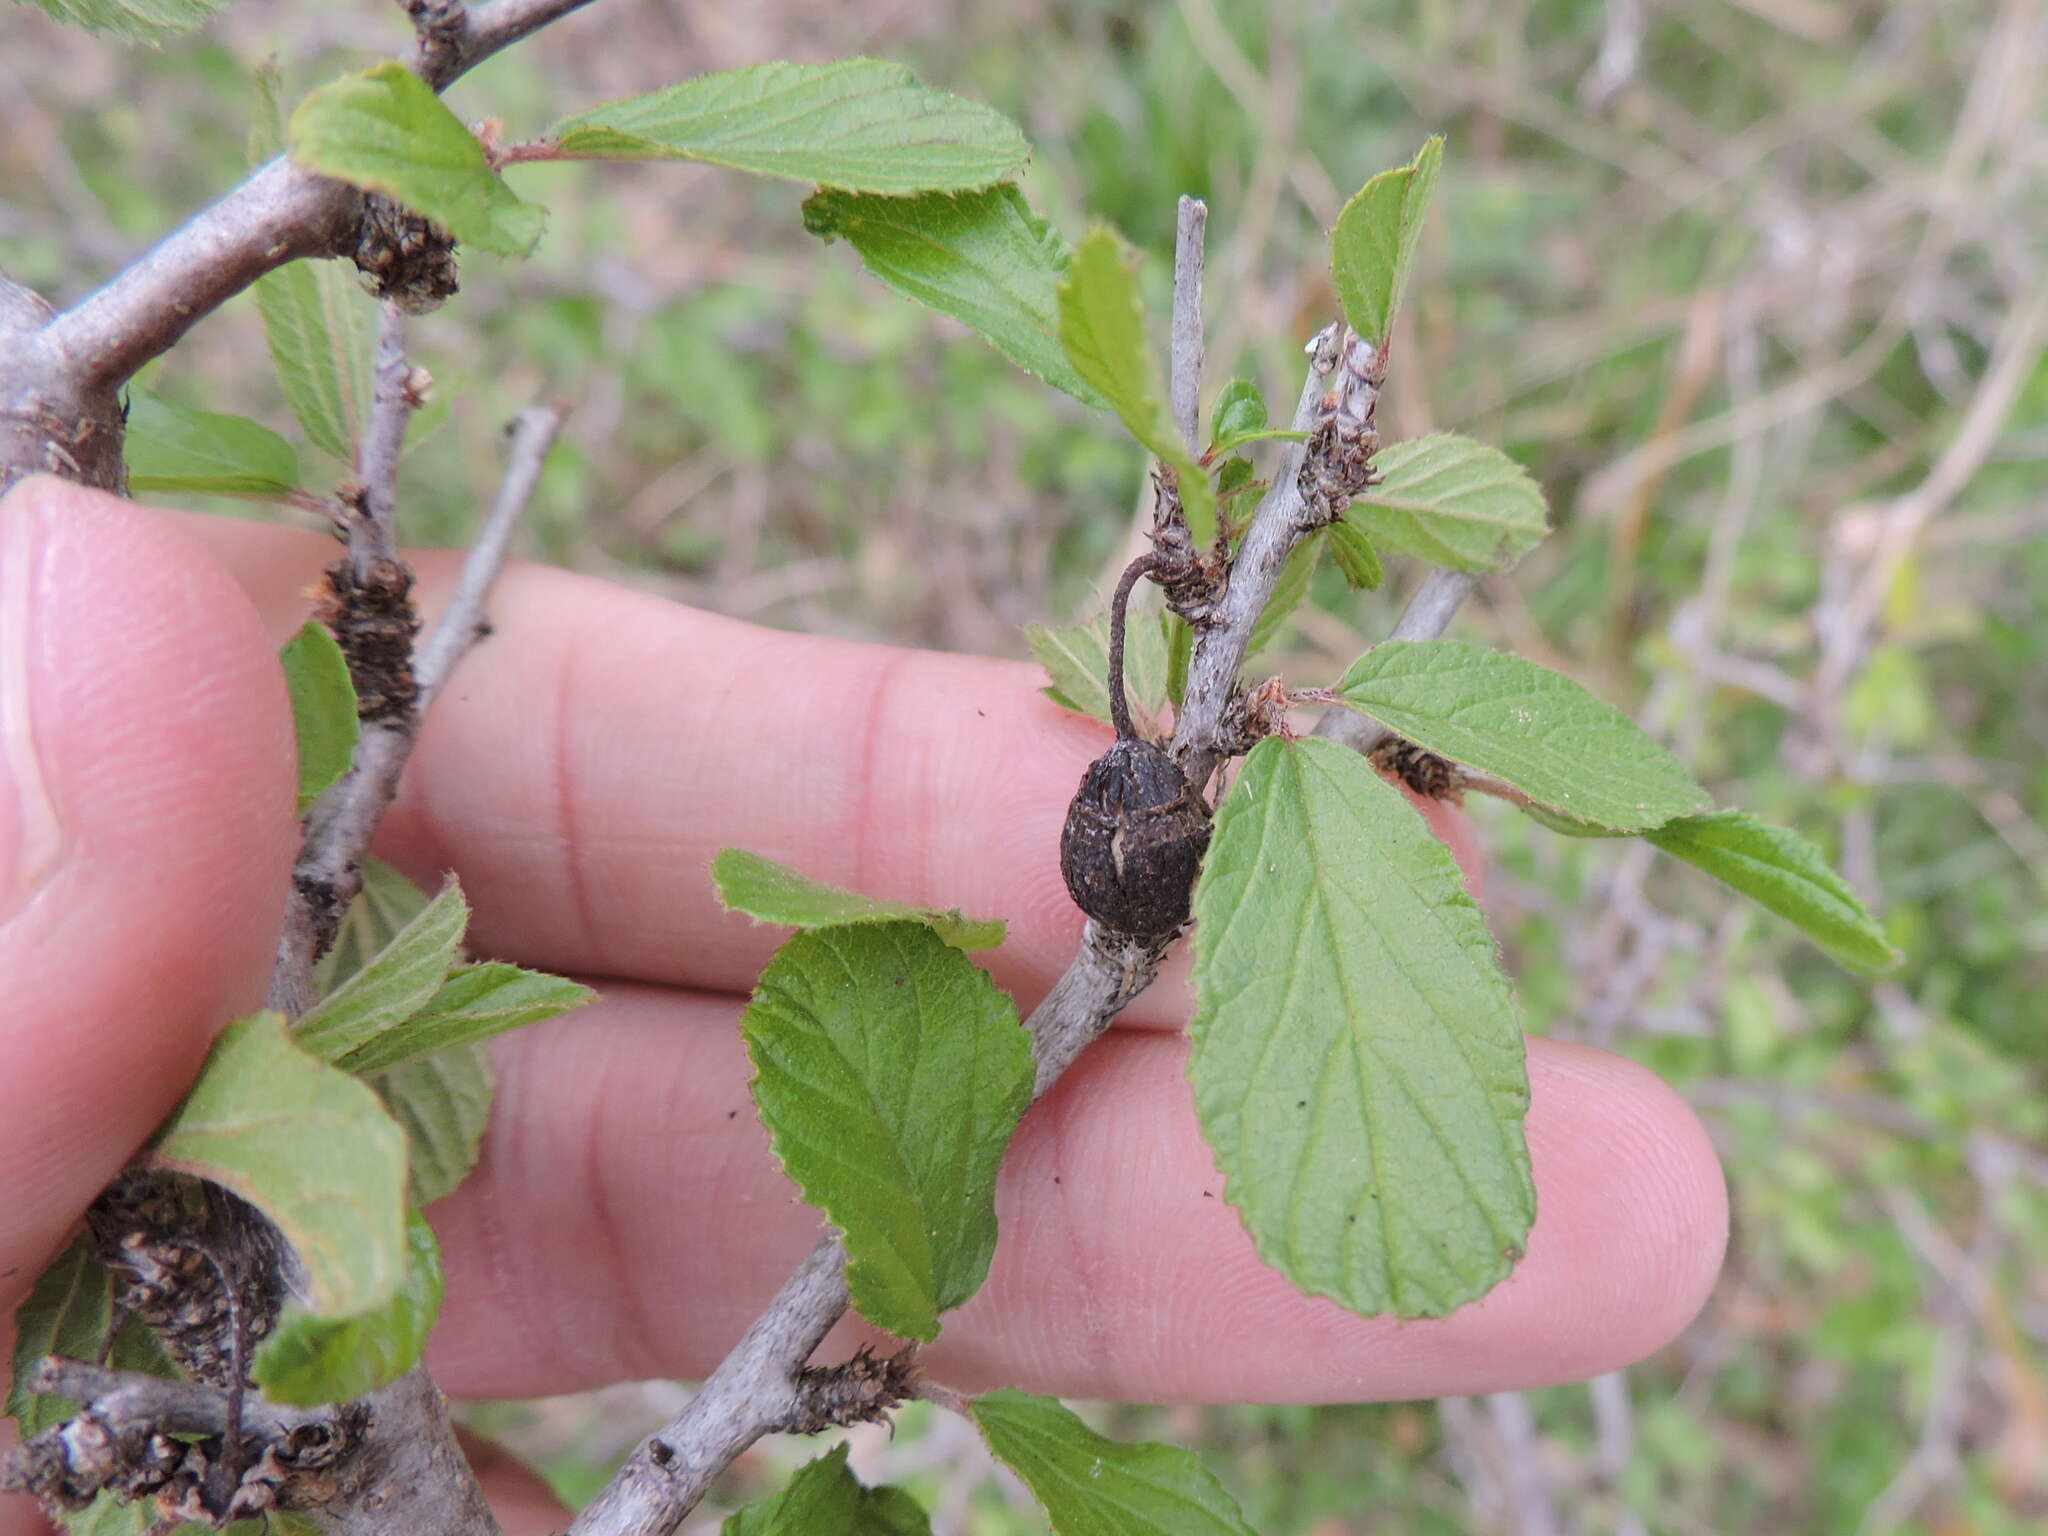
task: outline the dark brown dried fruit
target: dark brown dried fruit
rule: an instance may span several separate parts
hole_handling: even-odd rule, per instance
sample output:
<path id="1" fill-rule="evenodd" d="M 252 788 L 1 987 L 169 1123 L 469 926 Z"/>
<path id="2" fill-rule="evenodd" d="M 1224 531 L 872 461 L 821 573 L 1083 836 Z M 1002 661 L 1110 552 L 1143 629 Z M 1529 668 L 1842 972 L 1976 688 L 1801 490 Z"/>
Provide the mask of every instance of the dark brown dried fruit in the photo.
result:
<path id="1" fill-rule="evenodd" d="M 1140 738 L 1121 738 L 1088 769 L 1070 806 L 1061 841 L 1061 870 L 1074 901 L 1090 917 L 1118 932 L 1148 937 L 1169 933 L 1188 918 L 1193 885 L 1210 835 L 1209 809 L 1168 753 Z"/>
<path id="2" fill-rule="evenodd" d="M 1168 934 L 1188 919 L 1193 885 L 1210 836 L 1209 807 L 1171 756 L 1135 732 L 1125 695 L 1123 659 L 1127 603 L 1136 581 L 1166 564 L 1156 552 L 1137 558 L 1125 571 L 1111 599 L 1107 686 L 1118 741 L 1086 771 L 1068 812 L 1061 840 L 1061 869 L 1071 897 L 1087 915 L 1117 932 L 1145 938 Z"/>

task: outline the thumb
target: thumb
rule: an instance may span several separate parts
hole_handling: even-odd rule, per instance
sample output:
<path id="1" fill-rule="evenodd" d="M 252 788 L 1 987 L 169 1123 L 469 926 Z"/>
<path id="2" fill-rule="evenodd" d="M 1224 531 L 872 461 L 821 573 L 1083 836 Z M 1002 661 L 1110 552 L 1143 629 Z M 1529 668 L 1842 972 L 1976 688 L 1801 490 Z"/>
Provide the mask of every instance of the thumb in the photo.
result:
<path id="1" fill-rule="evenodd" d="M 255 613 L 228 574 L 160 517 L 110 496 L 39 477 L 0 498 L 0 979 L 0 1052 L 0 1319 L 12 1311 L 98 1190 L 129 1159 L 190 1083 L 211 1039 L 232 1015 L 260 1003 L 295 843 L 291 725 L 279 667 Z"/>

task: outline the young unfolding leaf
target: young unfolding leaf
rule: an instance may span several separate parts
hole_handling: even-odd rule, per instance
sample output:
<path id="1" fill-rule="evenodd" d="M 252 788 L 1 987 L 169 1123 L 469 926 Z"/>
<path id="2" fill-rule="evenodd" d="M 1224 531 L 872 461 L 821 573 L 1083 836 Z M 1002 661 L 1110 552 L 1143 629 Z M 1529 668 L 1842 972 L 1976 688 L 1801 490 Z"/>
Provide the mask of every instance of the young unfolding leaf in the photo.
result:
<path id="1" fill-rule="evenodd" d="M 1221 808 L 1196 892 L 1190 1074 L 1202 1128 L 1261 1255 L 1300 1287 L 1368 1315 L 1439 1316 L 1491 1289 L 1519 1258 L 1535 1205 L 1522 1121 L 1529 1100 L 1521 1028 L 1488 931 L 1450 855 L 1405 800 L 1359 754 L 1322 739 L 1267 739 L 1254 748 Z"/>
<path id="2" fill-rule="evenodd" d="M 1123 1444 L 1098 1435 L 1056 1400 L 1003 1389 L 972 1401 L 971 1413 L 995 1457 L 1017 1474 L 1044 1508 L 1057 1536 L 1254 1536 L 1235 1501 L 1191 1451 L 1156 1443 Z"/>
<path id="3" fill-rule="evenodd" d="M 298 761 L 298 811 L 302 816 L 310 805 L 349 769 L 359 734 L 356 698 L 345 659 L 330 632 L 321 624 L 309 620 L 279 653 L 293 713 Z"/>
<path id="4" fill-rule="evenodd" d="M 1524 469 L 1497 449 L 1454 434 L 1438 434 L 1393 445 L 1378 452 L 1373 463 L 1379 479 L 1353 499 L 1347 515 L 1376 545 L 1451 569 L 1479 572 L 1503 570 L 1542 539 L 1548 529 L 1542 493 Z"/>
<path id="5" fill-rule="evenodd" d="M 469 913 L 458 881 L 451 875 L 441 892 L 402 928 L 374 959 L 341 983 L 298 1021 L 295 1032 L 299 1045 L 325 1061 L 338 1062 L 367 1045 L 375 1037 L 404 1023 L 433 999 L 457 961 Z"/>
<path id="6" fill-rule="evenodd" d="M 908 1536 L 930 1536 L 930 1517 L 909 1493 L 894 1487 L 865 1487 L 848 1467 L 849 1448 L 844 1442 L 798 1470 L 784 1490 L 732 1514 L 721 1526 L 721 1536 Z"/>
<path id="7" fill-rule="evenodd" d="M 391 865 L 371 856 L 363 861 L 361 892 L 345 911 L 333 945 L 314 967 L 315 990 L 323 996 L 375 959 L 397 934 L 425 908 L 431 898 Z"/>
<path id="8" fill-rule="evenodd" d="M 155 44 L 198 28 L 224 7 L 227 0 L 35 0 L 38 5 L 55 20 L 90 31 L 110 33 L 132 40 Z"/>
<path id="9" fill-rule="evenodd" d="M 760 922 L 810 928 L 888 921 L 924 922 L 949 944 L 966 951 L 993 949 L 1002 943 L 1007 927 L 1001 920 L 966 919 L 957 909 L 941 911 L 877 899 L 809 878 L 795 870 L 745 850 L 728 847 L 715 856 L 710 870 L 721 902 L 728 910 L 744 913 Z"/>
<path id="10" fill-rule="evenodd" d="M 457 240 L 507 255 L 524 256 L 541 237 L 546 211 L 519 198 L 491 168 L 475 136 L 420 78 L 393 60 L 349 76 L 312 92 L 293 113 L 289 125 L 292 159 L 304 168 L 390 197 L 445 228 Z"/>
<path id="11" fill-rule="evenodd" d="M 1213 459 L 1251 442 L 1273 440 L 1301 441 L 1307 437 L 1305 432 L 1270 426 L 1263 397 L 1255 384 L 1245 379 L 1232 379 L 1219 394 L 1213 409 L 1209 458 Z"/>
<path id="12" fill-rule="evenodd" d="M 377 1072 L 558 1016 L 591 1004 L 598 996 L 591 988 L 558 976 L 526 970 L 502 961 L 455 967 L 427 1001 L 400 1022 L 373 1035 L 336 1060 L 336 1064 L 358 1075 Z"/>
<path id="13" fill-rule="evenodd" d="M 1705 808 L 1710 799 L 1670 753 L 1622 714 L 1568 678 L 1519 657 L 1449 640 L 1383 643 L 1356 660 L 1336 689 L 1348 704 L 1433 753 L 1497 777 L 1537 802 L 1577 819 L 1625 831 L 1640 831 Z"/>
<path id="14" fill-rule="evenodd" d="M 1347 519 L 1341 519 L 1328 529 L 1328 538 L 1334 560 L 1352 589 L 1377 590 L 1384 580 L 1384 571 L 1377 553 L 1364 533 Z"/>
<path id="15" fill-rule="evenodd" d="M 285 440 L 258 424 L 241 417 L 194 410 L 170 404 L 138 387 L 129 391 L 124 450 L 131 492 L 212 494 L 239 497 L 277 497 L 294 490 L 300 481 L 296 455 Z"/>
<path id="16" fill-rule="evenodd" d="M 406 1133 L 409 1156 L 409 1201 L 416 1207 L 426 1207 L 455 1190 L 475 1165 L 489 1117 L 494 1087 L 489 1059 L 481 1043 L 453 1047 L 365 1078 Z"/>
<path id="17" fill-rule="evenodd" d="M 260 1345 L 253 1360 L 253 1379 L 269 1401 L 306 1407 L 348 1400 L 384 1386 L 416 1365 L 443 1298 L 443 1277 L 437 1240 L 424 1218 L 415 1211 L 409 1214 L 406 1231 L 407 1266 L 403 1282 L 389 1300 L 365 1313 L 344 1319 L 319 1318 L 294 1306 L 287 1307 L 274 1332 Z"/>
<path id="18" fill-rule="evenodd" d="M 309 1054 L 290 1038 L 280 1015 L 264 1011 L 231 1025 L 217 1041 L 197 1081 L 150 1146 L 147 1161 L 219 1183 L 262 1211 L 290 1243 L 305 1270 L 307 1309 L 322 1317 L 349 1317 L 379 1306 L 395 1292 L 406 1274 L 405 1218 L 406 1148 L 405 1135 L 365 1084 Z"/>
<path id="19" fill-rule="evenodd" d="M 1111 724 L 1107 685 L 1108 615 L 1103 613 L 1071 625 L 1060 627 L 1026 626 L 1025 635 L 1034 656 L 1045 670 L 1051 683 L 1043 692 L 1062 707 Z M 1125 639 L 1126 694 L 1134 717 L 1142 727 L 1157 724 L 1167 700 L 1168 639 L 1161 613 L 1141 609 L 1134 594 Z"/>
<path id="20" fill-rule="evenodd" d="M 1411 269 L 1416 245 L 1442 155 L 1443 139 L 1430 137 L 1411 164 L 1374 176 L 1342 209 L 1331 235 L 1332 275 L 1346 319 L 1357 334 L 1384 350 Z"/>
<path id="21" fill-rule="evenodd" d="M 1244 438 L 1261 432 L 1269 426 L 1268 410 L 1262 394 L 1255 382 L 1234 377 L 1220 391 L 1212 409 L 1210 436 L 1213 454 L 1219 456 L 1227 452 Z"/>
<path id="22" fill-rule="evenodd" d="M 808 1199 L 843 1234 L 852 1302 L 870 1322 L 905 1337 L 929 1341 L 939 1332 L 938 1314 L 963 1303 L 984 1280 L 995 1241 L 994 1182 L 1003 1151 L 1029 1099 L 1034 1074 L 1028 1043 L 1011 1002 L 972 963 L 921 923 L 887 922 L 800 932 L 781 948 L 764 972 L 741 1024 L 755 1072 L 753 1094 L 780 1161 Z"/>
<path id="23" fill-rule="evenodd" d="M 1070 260 L 1064 243 L 1050 225 L 1032 212 L 1015 186 L 1001 185 L 980 193 L 894 198 L 826 190 L 807 198 L 802 211 L 806 230 L 828 241 L 844 237 L 875 276 L 902 295 L 966 325 L 1022 370 L 1094 407 L 1105 403 L 1068 363 L 1058 339 L 1057 285 Z"/>
<path id="24" fill-rule="evenodd" d="M 1183 447 L 1159 400 L 1156 371 L 1146 337 L 1145 316 L 1135 276 L 1122 241 L 1110 230 L 1098 227 L 1080 244 L 1058 289 L 1059 340 L 1073 369 L 1109 404 L 1140 444 L 1177 473 L 1181 499 L 1198 547 L 1212 539 L 1215 527 L 1214 492 L 1203 469 Z"/>
<path id="25" fill-rule="evenodd" d="M 1766 823 L 1743 811 L 1727 810 L 1676 819 L 1643 835 L 1657 847 L 1696 866 L 1795 925 L 1845 968 L 1865 975 L 1880 974 L 1893 968 L 1901 958 L 1849 885 L 1831 869 L 1818 848 L 1797 833 Z"/>
<path id="26" fill-rule="evenodd" d="M 594 108 L 567 118 L 552 134 L 562 155 L 597 158 L 661 158 L 703 161 L 761 174 L 854 191 L 895 195 L 979 190 L 1018 173 L 1030 158 L 1030 145 L 1012 121 L 990 107 L 926 87 L 901 64 L 860 57 L 822 65 L 775 62 L 694 78 L 657 92 Z"/>
<path id="27" fill-rule="evenodd" d="M 112 1279 L 81 1236 L 45 1270 L 14 1314 L 15 1337 L 9 1386 L 1 1412 L 15 1419 L 24 1438 L 72 1417 L 77 1406 L 68 1399 L 29 1395 L 22 1383 L 39 1360 L 48 1355 L 87 1360 L 99 1360 L 113 1322 Z M 175 1374 L 154 1335 L 137 1317 L 126 1317 L 106 1359 L 115 1368 L 168 1376 Z"/>

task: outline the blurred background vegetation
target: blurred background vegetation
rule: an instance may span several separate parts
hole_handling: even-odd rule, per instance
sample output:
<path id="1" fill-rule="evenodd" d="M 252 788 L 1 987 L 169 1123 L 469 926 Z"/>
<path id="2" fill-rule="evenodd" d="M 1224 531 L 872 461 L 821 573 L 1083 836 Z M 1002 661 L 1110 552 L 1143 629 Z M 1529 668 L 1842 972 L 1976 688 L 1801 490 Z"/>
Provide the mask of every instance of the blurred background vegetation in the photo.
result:
<path id="1" fill-rule="evenodd" d="M 1026 190 L 1072 236 L 1106 218 L 1143 248 L 1159 317 L 1178 192 L 1210 200 L 1210 393 L 1235 370 L 1292 399 L 1302 340 L 1334 312 L 1321 235 L 1348 191 L 1440 130 L 1450 143 L 1381 427 L 1466 430 L 1522 457 L 1549 492 L 1557 536 L 1468 605 L 1463 631 L 1574 674 L 1671 741 L 1721 799 L 1799 828 L 1832 851 L 1908 955 L 1895 979 L 1860 986 L 1752 908 L 1637 846 L 1555 839 L 1495 803 L 1474 806 L 1492 850 L 1491 908 L 1533 1027 L 1644 1059 L 1699 1105 L 1727 1162 L 1735 1236 L 1719 1291 L 1681 1341 L 1622 1376 L 1487 1400 L 1326 1409 L 1101 1410 L 1113 1427 L 1201 1443 L 1262 1532 L 1883 1532 L 1999 1536 L 2048 1526 L 2048 477 L 2048 27 L 2041 4 L 1847 0 L 1415 0 L 1007 0 L 606 0 L 460 84 L 456 109 L 526 136 L 569 108 L 768 58 L 883 53 L 1015 115 L 1039 147 Z M 1017 656 L 1020 626 L 1094 603 L 1139 514 L 1144 464 L 1116 431 L 867 280 L 850 253 L 803 236 L 795 188 L 667 165 L 516 169 L 519 191 L 552 207 L 551 233 L 527 265 L 468 255 L 462 297 L 412 332 L 449 408 L 408 464 L 412 535 L 458 543 L 496 476 L 498 424 L 544 389 L 578 402 L 535 512 L 536 554 L 773 625 Z M 196 38 L 153 53 L 64 32 L 28 9 L 0 13 L 0 246 L 13 273 L 59 300 L 79 294 L 239 175 L 263 57 L 282 59 L 287 99 L 401 42 L 403 19 L 383 0 L 245 0 Z M 1037 1530 L 955 1420 L 913 1409 L 896 1438 L 861 1431 L 856 1466 L 915 1486 L 951 1533 Z M 591 1400 L 479 1409 L 574 1497 L 589 1493 L 674 1387 L 631 1387 Z M 289 426 L 247 298 L 205 324 L 146 381 L 166 396 Z M 1328 679 L 1386 627 L 1415 571 L 1364 597 L 1327 570 L 1281 646 L 1291 678 Z M 729 1480 L 727 1505 L 764 1491 L 814 1445 L 757 1450 Z"/>

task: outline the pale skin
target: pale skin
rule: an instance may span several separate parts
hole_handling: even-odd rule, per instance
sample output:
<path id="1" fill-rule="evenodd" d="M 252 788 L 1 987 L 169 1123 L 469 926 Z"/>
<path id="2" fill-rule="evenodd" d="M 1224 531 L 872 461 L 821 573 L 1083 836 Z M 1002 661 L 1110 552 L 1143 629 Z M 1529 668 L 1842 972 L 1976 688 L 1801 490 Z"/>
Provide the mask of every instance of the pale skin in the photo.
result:
<path id="1" fill-rule="evenodd" d="M 1011 940 L 986 963 L 1027 1010 L 1070 958 L 1080 924 L 1057 873 L 1057 839 L 1068 796 L 1109 733 L 1048 703 L 1031 665 L 892 649 L 761 630 L 556 570 L 510 569 L 491 607 L 497 631 L 464 661 L 429 720 L 377 849 L 422 882 L 456 869 L 473 904 L 478 951 L 587 978 L 605 994 L 598 1007 L 498 1041 L 499 1096 L 478 1173 L 431 1214 L 448 1262 L 448 1301 L 427 1360 L 451 1396 L 565 1393 L 617 1380 L 707 1373 L 818 1235 L 754 1123 L 735 1019 L 780 934 L 719 910 L 705 868 L 718 848 L 737 844 L 867 892 L 1009 918 Z M 11 1313 L 92 1198 L 176 1101 L 220 1027 L 261 1002 L 296 835 L 290 722 L 274 650 L 306 616 L 305 590 L 334 548 L 319 535 L 148 509 L 42 478 L 0 501 L 0 965 L 10 1004 L 0 1015 L 0 1317 Z M 1725 1185 L 1705 1133 L 1679 1095 L 1638 1066 L 1584 1047 L 1531 1039 L 1529 1133 L 1541 1212 L 1522 1263 L 1495 1293 L 1439 1322 L 1366 1321 L 1299 1294 L 1256 1259 L 1192 1121 L 1179 1030 L 1190 1008 L 1181 960 L 1026 1118 L 1001 1176 L 1002 1241 L 987 1287 L 952 1318 L 926 1363 L 945 1384 L 1139 1400 L 1313 1402 L 1432 1397 L 1557 1383 L 1613 1370 L 1665 1344 L 1698 1312 L 1719 1268 L 1726 1232 Z M 532 1476 L 500 1456 L 483 1468 L 511 1536 L 559 1529 L 562 1517 Z M 1460 812 L 1431 804 L 1424 811 L 1476 881 L 1474 835 Z M 41 1531 L 27 1504 L 0 1499 L 0 1536 Z M 429 612 L 455 561 L 426 555 L 419 564 Z M 826 1358 L 858 1336 L 843 1324 Z"/>

